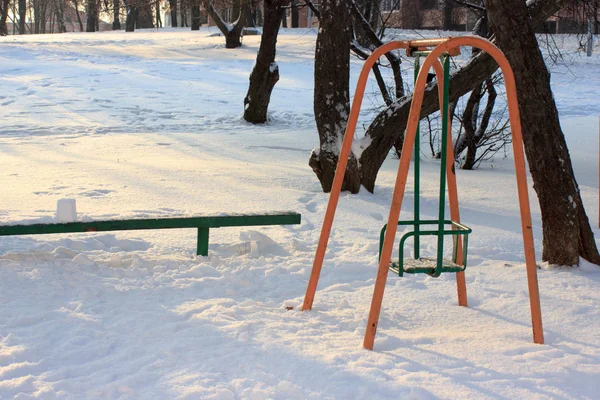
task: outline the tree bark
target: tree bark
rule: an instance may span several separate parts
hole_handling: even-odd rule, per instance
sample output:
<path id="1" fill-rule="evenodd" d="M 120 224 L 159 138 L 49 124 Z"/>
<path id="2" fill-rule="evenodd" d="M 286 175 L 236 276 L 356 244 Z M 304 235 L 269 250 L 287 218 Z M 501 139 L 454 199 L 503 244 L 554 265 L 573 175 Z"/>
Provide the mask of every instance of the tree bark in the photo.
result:
<path id="1" fill-rule="evenodd" d="M 79 10 L 79 4 L 78 0 L 73 0 L 73 5 L 80 28 L 80 32 L 83 32 L 84 29 L 81 17 Z M 24 1 L 26 0 L 22 0 Z"/>
<path id="2" fill-rule="evenodd" d="M 8 35 L 8 31 L 6 23 L 8 17 L 8 13 L 10 4 L 10 0 L 2 0 L 0 3 L 1 8 L 0 11 L 0 36 L 4 36 Z"/>
<path id="3" fill-rule="evenodd" d="M 199 0 L 193 0 L 191 11 L 191 30 L 194 31 L 199 30 L 201 25 L 201 20 L 200 5 Z"/>
<path id="4" fill-rule="evenodd" d="M 60 33 L 64 33 L 67 31 L 66 28 L 64 21 L 64 0 L 56 0 L 54 1 L 59 34 Z"/>
<path id="5" fill-rule="evenodd" d="M 19 34 L 25 34 L 26 10 L 27 12 L 26 0 L 18 0 L 18 4 L 19 24 Z"/>
<path id="6" fill-rule="evenodd" d="M 254 123 L 263 123 L 267 121 L 267 113 L 272 91 L 279 78 L 279 67 L 275 61 L 277 37 L 282 16 L 285 12 L 284 6 L 288 0 L 263 0 L 264 14 L 263 28 L 259 50 L 257 54 L 256 62 L 249 79 L 249 88 L 246 96 L 244 100 L 244 119 L 249 122 Z"/>
<path id="7" fill-rule="evenodd" d="M 149 29 L 154 28 L 153 17 L 152 3 L 147 1 L 137 2 L 137 10 L 136 29 Z"/>
<path id="8" fill-rule="evenodd" d="M 134 32 L 137 18 L 138 10 L 136 6 L 131 5 L 127 7 L 126 26 L 126 32 Z"/>
<path id="9" fill-rule="evenodd" d="M 241 37 L 244 24 L 247 17 L 246 15 L 250 10 L 248 0 L 239 0 L 241 5 L 241 13 L 237 20 L 232 24 L 226 23 L 216 11 L 213 6 L 210 0 L 204 0 L 204 7 L 219 29 L 225 37 L 226 43 L 226 48 L 236 48 L 242 46 Z"/>
<path id="10" fill-rule="evenodd" d="M 112 29 L 115 30 L 120 30 L 121 26 L 119 17 L 120 11 L 120 0 L 113 0 L 113 20 Z"/>
<path id="11" fill-rule="evenodd" d="M 176 27 L 178 26 L 177 15 L 177 0 L 169 0 L 171 22 L 171 27 Z"/>
<path id="12" fill-rule="evenodd" d="M 294 28 L 298 28 L 299 26 L 299 15 L 298 4 L 298 0 L 292 0 L 291 3 L 291 27 Z"/>
<path id="13" fill-rule="evenodd" d="M 518 93 L 519 110 L 522 116 L 523 138 L 528 162 L 535 189 L 539 200 L 542 219 L 543 239 L 543 248 L 542 259 L 552 264 L 572 266 L 579 264 L 579 256 L 600 265 L 600 259 L 574 174 L 565 138 L 560 126 L 559 116 L 550 86 L 550 74 L 546 66 L 534 33 L 525 4 L 519 0 L 485 0 L 490 24 L 498 45 L 506 56 L 514 70 Z"/>
<path id="14" fill-rule="evenodd" d="M 320 146 L 318 151 L 313 151 L 309 160 L 309 164 L 319 179 L 324 192 L 330 192 L 337 164 L 338 157 L 349 113 L 349 76 L 350 44 L 352 37 L 349 2 L 342 0 L 322 0 L 320 11 L 320 26 L 317 38 L 315 57 L 314 90 L 314 113 L 320 140 Z M 342 190 L 346 190 L 356 194 L 360 189 L 360 177 L 356 158 L 351 154 L 344 180 Z"/>
<path id="15" fill-rule="evenodd" d="M 443 21 L 443 30 L 452 30 L 454 25 L 453 24 L 453 12 L 455 5 L 455 0 L 444 0 Z"/>
<path id="16" fill-rule="evenodd" d="M 160 6 L 161 2 L 160 0 L 156 0 L 154 4 L 155 12 L 155 26 L 158 28 L 162 28 L 163 26 L 160 11 Z"/>
<path id="17" fill-rule="evenodd" d="M 86 25 L 86 32 L 95 32 L 96 30 L 96 21 L 98 12 L 97 8 L 97 4 L 96 0 L 87 0 L 86 7 L 87 18 Z"/>

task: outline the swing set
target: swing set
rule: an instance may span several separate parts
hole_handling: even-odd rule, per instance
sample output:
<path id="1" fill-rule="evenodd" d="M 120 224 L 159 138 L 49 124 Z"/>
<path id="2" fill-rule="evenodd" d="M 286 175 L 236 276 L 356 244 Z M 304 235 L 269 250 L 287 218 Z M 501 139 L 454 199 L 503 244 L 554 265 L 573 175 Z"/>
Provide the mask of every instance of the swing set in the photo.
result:
<path id="1" fill-rule="evenodd" d="M 415 58 L 415 86 L 387 224 L 382 229 L 380 239 L 379 264 L 363 346 L 372 351 L 377 330 L 387 276 L 390 270 L 398 275 L 424 273 L 437 278 L 443 273 L 456 273 L 458 301 L 460 306 L 468 307 L 465 276 L 467 261 L 468 237 L 472 230 L 460 222 L 451 128 L 452 123 L 449 113 L 449 77 L 450 57 L 460 55 L 460 47 L 467 46 L 483 50 L 495 59 L 504 74 L 510 120 L 524 247 L 534 342 L 540 344 L 544 343 L 531 217 L 528 194 L 521 126 L 514 75 L 509 63 L 503 53 L 488 40 L 474 36 L 390 42 L 376 49 L 366 61 L 360 74 L 348 121 L 317 249 L 302 308 L 305 312 L 312 307 L 340 193 L 369 73 L 372 67 L 380 57 L 392 50 L 406 49 L 407 55 Z M 419 120 L 428 73 L 431 68 L 435 70 L 442 121 L 441 156 L 438 220 L 422 220 L 420 216 L 420 160 Z M 415 152 L 414 163 L 414 219 L 405 221 L 399 219 L 413 148 Z M 437 257 L 420 257 L 420 239 L 424 236 L 437 236 Z M 398 226 L 412 226 L 413 230 L 403 235 L 400 241 L 398 262 L 390 262 Z M 451 236 L 453 245 L 452 259 L 444 259 L 444 240 Z M 404 258 L 404 249 L 407 239 L 414 238 L 413 258 Z M 448 193 L 450 220 L 445 217 L 446 189 Z M 421 228 L 428 225 L 434 227 L 426 230 Z M 425 57 L 421 67 L 420 57 Z"/>

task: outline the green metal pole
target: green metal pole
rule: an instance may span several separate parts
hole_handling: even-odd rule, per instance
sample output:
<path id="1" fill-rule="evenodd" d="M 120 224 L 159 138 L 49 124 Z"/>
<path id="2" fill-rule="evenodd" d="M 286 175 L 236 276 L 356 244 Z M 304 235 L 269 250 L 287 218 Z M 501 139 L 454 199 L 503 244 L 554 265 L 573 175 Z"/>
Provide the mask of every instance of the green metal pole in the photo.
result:
<path id="1" fill-rule="evenodd" d="M 208 256 L 209 238 L 209 228 L 198 228 L 197 251 L 197 255 L 206 256 Z"/>
<path id="2" fill-rule="evenodd" d="M 414 146 L 414 218 L 415 222 L 420 221 L 420 122 L 417 126 L 416 135 Z M 420 259 L 420 235 L 419 237 L 420 225 L 415 223 L 414 228 L 415 233 L 414 240 L 414 259 Z M 416 55 L 414 65 L 414 82 L 416 82 L 420 68 L 420 55 Z"/>
<path id="3" fill-rule="evenodd" d="M 438 235 L 438 243 L 437 262 L 436 266 L 437 272 L 441 272 L 443 260 L 444 232 L 445 206 L 446 176 L 447 145 L 449 102 L 449 81 L 450 57 L 446 54 L 443 58 L 444 74 L 444 84 L 442 112 L 442 129 L 441 152 L 440 183 Z"/>

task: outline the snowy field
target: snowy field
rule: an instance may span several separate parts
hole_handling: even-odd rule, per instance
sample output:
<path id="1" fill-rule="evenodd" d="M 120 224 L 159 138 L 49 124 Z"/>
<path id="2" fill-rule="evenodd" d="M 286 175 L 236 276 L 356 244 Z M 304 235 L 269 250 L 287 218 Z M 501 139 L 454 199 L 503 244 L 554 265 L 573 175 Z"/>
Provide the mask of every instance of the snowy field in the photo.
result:
<path id="1" fill-rule="evenodd" d="M 299 312 L 327 201 L 307 163 L 309 151 L 319 143 L 312 113 L 314 31 L 285 31 L 277 44 L 281 78 L 273 93 L 270 123 L 264 126 L 247 125 L 240 116 L 259 37 L 245 37 L 243 49 L 225 50 L 222 38 L 209 37 L 206 29 L 196 32 L 178 30 L 6 37 L 0 39 L 0 188 L 0 224 L 52 219 L 59 198 L 75 198 L 81 218 L 161 217 L 204 213 L 232 213 L 288 210 L 302 213 L 302 225 L 212 229 L 209 257 L 195 257 L 196 232 L 191 229 L 102 234 L 0 237 L 0 399 L 169 399 L 597 399 L 600 394 L 600 269 L 584 262 L 579 269 L 541 267 L 539 276 L 546 345 L 533 345 L 514 174 L 510 159 L 496 159 L 475 171 L 458 171 L 462 221 L 473 228 L 467 274 L 469 308 L 457 307 L 454 275 L 389 277 L 374 352 L 361 348 L 376 271 L 379 230 L 387 217 L 397 161 L 390 158 L 379 175 L 375 194 L 342 195 L 313 311 Z M 558 39 L 567 56 L 565 64 L 553 67 L 553 85 L 587 211 L 593 226 L 597 225 L 598 136 L 600 47 L 591 59 L 576 52 L 575 41 Z M 437 211 L 438 163 L 423 160 L 423 214 L 434 219 Z M 540 216 L 535 195 L 531 192 L 537 255 L 541 252 Z M 412 217 L 411 181 L 402 216 Z M 424 241 L 424 250 L 434 253 L 433 241 Z M 353 81 L 362 65 L 354 61 Z"/>

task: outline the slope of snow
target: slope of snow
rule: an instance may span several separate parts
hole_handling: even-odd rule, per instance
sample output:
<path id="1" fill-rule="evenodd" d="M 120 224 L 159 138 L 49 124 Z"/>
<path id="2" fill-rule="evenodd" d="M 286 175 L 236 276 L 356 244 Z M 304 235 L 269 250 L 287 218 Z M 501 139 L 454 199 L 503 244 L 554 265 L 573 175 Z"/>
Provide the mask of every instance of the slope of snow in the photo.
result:
<path id="1" fill-rule="evenodd" d="M 243 99 L 260 38 L 246 36 L 243 49 L 225 50 L 222 37 L 208 37 L 209 31 L 169 30 L 155 32 L 43 35 L 1 38 L 0 67 L 2 126 L 0 133 L 0 224 L 53 217 L 59 198 L 77 198 L 77 212 L 94 219 L 293 210 L 302 213 L 302 225 L 212 229 L 209 257 L 195 257 L 196 231 L 177 230 L 11 237 L 0 237 L 0 397 L 22 399 L 186 398 L 191 399 L 427 399 L 486 398 L 593 399 L 599 394 L 600 336 L 600 269 L 584 262 L 579 269 L 541 267 L 539 275 L 546 345 L 533 345 L 514 174 L 510 159 L 497 159 L 476 171 L 458 173 L 462 220 L 472 228 L 467 275 L 470 308 L 457 307 L 454 277 L 450 274 L 435 279 L 427 276 L 389 277 L 374 352 L 361 348 L 376 270 L 379 232 L 387 217 L 397 161 L 389 158 L 379 175 L 376 194 L 342 195 L 313 311 L 300 312 L 327 201 L 306 161 L 311 149 L 319 144 L 312 113 L 314 31 L 284 31 L 277 44 L 281 79 L 273 93 L 270 123 L 260 127 L 242 121 Z M 598 121 L 599 57 L 580 58 L 571 40 L 561 45 L 573 55 L 567 66 L 556 66 L 553 82 L 578 180 L 592 225 L 597 226 Z M 423 216 L 435 218 L 437 212 L 438 162 L 423 160 Z M 532 202 L 537 254 L 541 251 L 540 208 Z M 402 217 L 411 218 L 413 193 L 410 180 Z M 423 240 L 423 252 L 434 254 L 434 240 Z M 361 65 L 353 62 L 353 83 Z"/>

